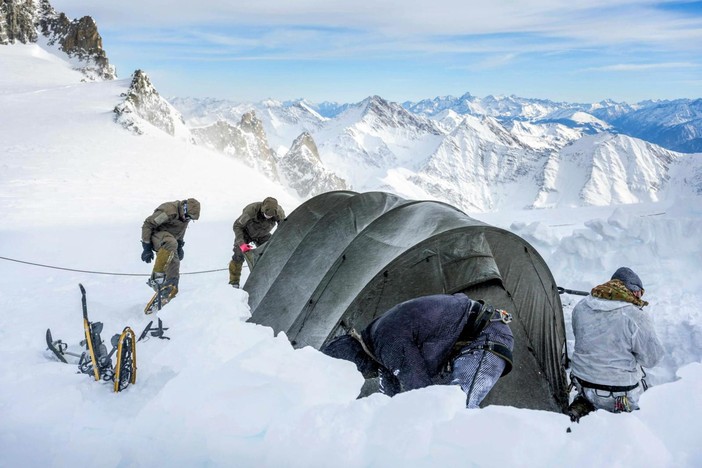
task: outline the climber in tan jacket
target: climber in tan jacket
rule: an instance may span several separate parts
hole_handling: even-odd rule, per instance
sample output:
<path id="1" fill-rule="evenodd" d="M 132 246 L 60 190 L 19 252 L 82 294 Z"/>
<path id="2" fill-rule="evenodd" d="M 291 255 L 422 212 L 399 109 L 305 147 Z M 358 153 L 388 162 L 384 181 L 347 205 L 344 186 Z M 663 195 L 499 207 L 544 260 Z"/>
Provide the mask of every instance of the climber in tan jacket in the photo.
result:
<path id="1" fill-rule="evenodd" d="M 154 259 L 154 250 L 156 255 L 151 278 L 146 282 L 156 291 L 165 286 L 171 285 L 175 287 L 173 295 L 177 292 L 180 262 L 183 258 L 184 235 L 190 221 L 199 219 L 200 213 L 200 202 L 192 197 L 186 200 L 178 200 L 164 203 L 157 207 L 153 214 L 145 219 L 142 228 L 142 234 L 141 239 L 143 250 L 141 258 L 144 262 L 149 263 Z"/>
<path id="2" fill-rule="evenodd" d="M 255 202 L 248 205 L 244 208 L 240 217 L 235 220 L 233 227 L 235 239 L 232 259 L 229 264 L 229 284 L 235 288 L 239 288 L 242 267 L 245 259 L 244 253 L 254 248 L 251 244 L 260 246 L 270 239 L 272 230 L 285 218 L 285 212 L 274 197 L 267 197 L 261 202 Z"/>

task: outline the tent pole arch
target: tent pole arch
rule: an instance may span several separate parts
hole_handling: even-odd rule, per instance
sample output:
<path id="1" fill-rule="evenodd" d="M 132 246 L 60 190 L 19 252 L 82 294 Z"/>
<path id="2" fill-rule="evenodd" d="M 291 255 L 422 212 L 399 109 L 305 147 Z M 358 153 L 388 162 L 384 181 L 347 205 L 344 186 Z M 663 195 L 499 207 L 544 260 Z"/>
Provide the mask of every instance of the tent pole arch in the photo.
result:
<path id="1" fill-rule="evenodd" d="M 249 281 L 267 285 L 251 304 L 251 321 L 272 327 L 276 333 L 284 331 L 295 347 L 310 346 L 317 348 L 348 327 L 362 328 L 374 318 L 399 302 L 422 295 L 462 291 L 477 299 L 484 298 L 497 306 L 510 310 L 516 317 L 513 327 L 518 369 L 501 381 L 486 402 L 563 412 L 568 402 L 564 367 L 565 329 L 560 299 L 554 279 L 543 259 L 529 243 L 512 233 L 474 219 L 452 206 L 441 202 L 408 200 L 382 192 L 355 194 L 332 192 L 314 198 L 299 207 L 300 213 L 316 211 L 304 207 L 306 203 L 320 204 L 327 196 L 336 201 L 331 209 L 313 219 L 313 226 L 297 226 L 306 217 L 290 215 L 286 227 L 271 238 L 271 246 L 285 245 L 285 254 L 278 256 L 270 248 L 263 252 L 269 263 L 257 263 L 243 289 L 249 290 Z M 260 280 L 258 275 L 270 275 L 273 279 Z M 287 236 L 282 242 L 276 239 L 279 233 Z"/>

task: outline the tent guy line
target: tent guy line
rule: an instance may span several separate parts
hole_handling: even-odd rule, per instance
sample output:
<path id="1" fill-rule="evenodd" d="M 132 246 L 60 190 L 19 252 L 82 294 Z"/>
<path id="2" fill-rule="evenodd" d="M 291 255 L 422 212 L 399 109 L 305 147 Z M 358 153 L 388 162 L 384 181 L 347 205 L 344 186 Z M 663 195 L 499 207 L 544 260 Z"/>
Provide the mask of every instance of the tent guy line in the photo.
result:
<path id="1" fill-rule="evenodd" d="M 150 274 L 136 273 L 129 273 L 109 272 L 85 270 L 62 267 L 31 262 L 0 256 L 0 259 L 12 262 L 14 262 L 34 266 L 51 269 L 84 273 L 91 274 L 117 276 L 133 276 L 150 277 Z M 215 269 L 181 273 L 181 275 L 191 275 L 226 271 L 228 268 L 222 268 L 220 269 Z"/>

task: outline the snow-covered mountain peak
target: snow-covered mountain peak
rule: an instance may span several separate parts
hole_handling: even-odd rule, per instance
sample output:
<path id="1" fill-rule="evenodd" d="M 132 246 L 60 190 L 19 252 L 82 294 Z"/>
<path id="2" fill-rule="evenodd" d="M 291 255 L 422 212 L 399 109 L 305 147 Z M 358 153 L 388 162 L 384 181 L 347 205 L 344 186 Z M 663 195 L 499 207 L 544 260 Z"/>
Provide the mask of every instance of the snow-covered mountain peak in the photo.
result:
<path id="1" fill-rule="evenodd" d="M 673 165 L 682 158 L 681 154 L 672 152 L 652 144 L 629 136 L 604 132 L 597 134 L 584 136 L 572 144 L 565 147 L 557 154 L 550 157 L 544 172 L 544 183 L 534 206 L 541 208 L 556 206 L 604 205 L 625 204 L 660 201 L 669 185 Z"/>
<path id="2" fill-rule="evenodd" d="M 286 185 L 294 189 L 300 197 L 307 198 L 328 191 L 349 189 L 348 185 L 344 180 L 325 168 L 320 157 L 317 146 L 312 135 L 304 131 L 293 143 L 290 149 L 281 159 L 278 165 L 279 173 Z"/>
<path id="3" fill-rule="evenodd" d="M 194 141 L 180 113 L 163 98 L 158 93 L 146 73 L 141 70 L 136 70 L 132 75 L 131 81 L 128 91 L 124 95 L 124 101 L 114 107 L 115 120 L 127 129 L 136 134 L 144 134 L 150 127 L 154 127 L 171 135 L 189 142 Z"/>
<path id="4" fill-rule="evenodd" d="M 312 136 L 307 132 L 303 132 L 293 143 L 291 147 L 291 151 L 308 151 L 318 160 L 320 159 L 318 151 L 317 146 Z"/>
<path id="5" fill-rule="evenodd" d="M 398 104 L 393 102 L 388 101 L 376 95 L 367 98 L 358 105 L 362 113 L 362 120 L 366 123 L 377 129 L 384 127 L 411 129 L 418 129 L 423 132 L 433 133 L 437 135 L 442 133 L 433 122 L 423 117 L 413 114 Z"/>

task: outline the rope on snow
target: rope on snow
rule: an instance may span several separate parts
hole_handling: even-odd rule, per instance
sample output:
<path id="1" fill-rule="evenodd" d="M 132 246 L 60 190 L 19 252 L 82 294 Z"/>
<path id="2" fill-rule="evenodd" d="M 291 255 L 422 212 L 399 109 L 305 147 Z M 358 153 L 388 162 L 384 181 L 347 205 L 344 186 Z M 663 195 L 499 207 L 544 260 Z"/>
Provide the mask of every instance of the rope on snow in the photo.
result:
<path id="1" fill-rule="evenodd" d="M 12 262 L 14 262 L 34 266 L 51 269 L 91 274 L 117 276 L 133 276 L 150 277 L 150 274 L 136 273 L 127 273 L 109 272 L 85 270 L 62 267 L 31 262 L 11 258 L 0 256 L 0 259 Z M 182 273 L 180 275 L 189 275 L 209 273 L 223 271 L 227 271 L 226 267 L 221 269 L 216 269 Z"/>

